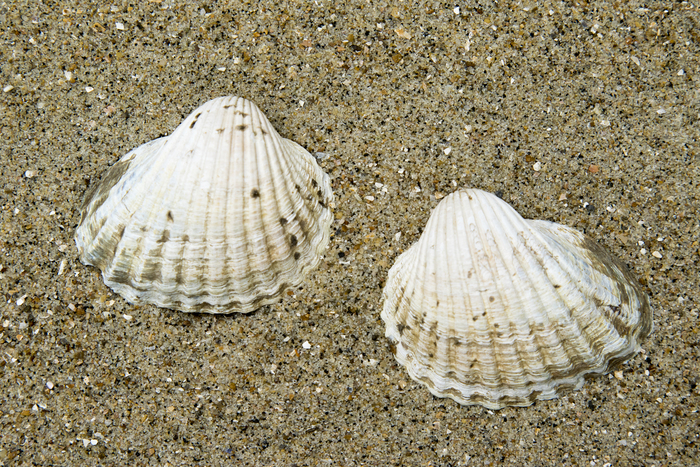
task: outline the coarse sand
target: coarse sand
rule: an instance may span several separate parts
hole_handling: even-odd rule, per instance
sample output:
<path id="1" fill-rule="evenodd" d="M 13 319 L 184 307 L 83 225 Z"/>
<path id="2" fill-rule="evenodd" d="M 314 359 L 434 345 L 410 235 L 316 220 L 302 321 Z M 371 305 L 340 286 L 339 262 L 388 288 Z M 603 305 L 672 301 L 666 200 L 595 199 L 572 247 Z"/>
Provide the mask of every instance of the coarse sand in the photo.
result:
<path id="1" fill-rule="evenodd" d="M 97 2 L 7 1 L 0 3 L 0 293 L 0 466 L 238 465 L 255 466 L 694 466 L 700 465 L 699 215 L 700 17 L 697 2 L 487 1 L 476 2 L 320 0 L 266 2 L 101 0 Z M 590 379 L 582 390 L 528 407 L 493 411 L 434 397 L 395 361 L 380 318 L 382 288 L 394 259 L 416 241 L 438 199 L 465 186 L 497 193 L 525 217 L 555 221 L 582 230 L 627 264 L 649 293 L 654 310 L 654 332 L 637 355 L 616 374 Z M 310 150 L 331 178 L 335 197 L 333 233 L 325 259 L 300 287 L 288 291 L 280 302 L 246 315 L 189 315 L 148 305 L 132 306 L 105 286 L 97 269 L 80 264 L 73 239 L 84 191 L 128 150 L 170 132 L 199 104 L 221 95 L 238 95 L 254 100 L 281 134 Z"/>

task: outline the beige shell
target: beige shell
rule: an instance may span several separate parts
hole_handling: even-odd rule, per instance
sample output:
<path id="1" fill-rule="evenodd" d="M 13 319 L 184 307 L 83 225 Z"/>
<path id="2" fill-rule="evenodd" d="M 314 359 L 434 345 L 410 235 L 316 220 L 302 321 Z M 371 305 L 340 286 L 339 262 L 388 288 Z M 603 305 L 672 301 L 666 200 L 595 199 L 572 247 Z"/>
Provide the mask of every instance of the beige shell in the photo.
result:
<path id="1" fill-rule="evenodd" d="M 310 154 L 297 144 L 280 136 L 254 103 L 242 98 L 224 97 L 209 101 L 196 110 L 170 135 L 145 144 L 128 153 L 105 173 L 101 181 L 86 193 L 75 238 L 82 262 L 99 268 L 107 285 L 132 303 L 143 302 L 187 312 L 227 313 L 232 312 L 249 312 L 277 300 L 285 288 L 301 284 L 304 275 L 318 265 L 329 240 L 332 217 L 329 205 L 333 198 L 330 180 Z"/>
<path id="2" fill-rule="evenodd" d="M 588 237 L 569 227 L 545 221 L 525 220 L 506 203 L 495 196 L 478 190 L 464 190 L 446 197 L 433 212 L 419 241 L 399 257 L 389 273 L 384 292 L 384 307 L 381 315 L 386 324 L 386 336 L 396 344 L 395 356 L 413 379 L 426 385 L 435 396 L 451 398 L 462 404 L 479 404 L 494 410 L 509 406 L 527 406 L 537 399 L 551 399 L 565 391 L 580 389 L 586 375 L 606 373 L 639 352 L 639 342 L 651 333 L 652 315 L 647 296 L 622 263 L 615 259 Z"/>

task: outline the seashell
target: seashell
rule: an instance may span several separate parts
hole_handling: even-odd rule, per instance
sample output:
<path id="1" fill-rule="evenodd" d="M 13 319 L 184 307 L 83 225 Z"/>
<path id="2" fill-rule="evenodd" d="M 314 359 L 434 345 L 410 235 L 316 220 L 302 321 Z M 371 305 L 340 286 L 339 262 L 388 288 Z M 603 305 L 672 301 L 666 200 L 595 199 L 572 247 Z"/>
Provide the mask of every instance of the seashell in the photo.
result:
<path id="1" fill-rule="evenodd" d="M 105 284 L 132 303 L 143 302 L 183 311 L 212 313 L 249 312 L 277 300 L 286 288 L 300 285 L 304 275 L 317 266 L 329 241 L 332 216 L 329 205 L 333 199 L 330 180 L 310 154 L 299 145 L 280 136 L 254 103 L 239 97 L 222 97 L 207 102 L 196 110 L 169 136 L 156 139 L 129 152 L 107 171 L 102 180 L 87 192 L 75 238 L 82 262 L 101 269 Z"/>
<path id="2" fill-rule="evenodd" d="M 536 400 L 552 399 L 565 392 L 580 389 L 586 376 L 609 372 L 641 350 L 639 343 L 652 331 L 652 313 L 647 296 L 625 266 L 587 236 L 571 228 L 547 221 L 525 220 L 509 205 L 492 194 L 477 190 L 464 190 L 447 196 L 433 212 L 418 242 L 400 256 L 389 272 L 383 293 L 384 304 L 381 316 L 386 325 L 386 336 L 395 343 L 395 355 L 413 379 L 426 385 L 435 396 L 451 398 L 464 405 L 479 404 L 495 410 L 508 406 L 528 406 Z"/>

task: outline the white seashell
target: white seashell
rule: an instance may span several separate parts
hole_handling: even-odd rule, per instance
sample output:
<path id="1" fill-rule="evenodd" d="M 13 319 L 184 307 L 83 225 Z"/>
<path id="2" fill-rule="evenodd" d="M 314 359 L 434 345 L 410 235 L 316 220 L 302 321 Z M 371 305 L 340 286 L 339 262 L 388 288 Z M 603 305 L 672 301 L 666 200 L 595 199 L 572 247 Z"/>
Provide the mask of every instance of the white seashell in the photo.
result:
<path id="1" fill-rule="evenodd" d="M 509 406 L 527 406 L 537 399 L 551 399 L 564 392 L 581 388 L 586 375 L 607 373 L 640 351 L 639 342 L 650 334 L 652 327 L 652 312 L 646 295 L 626 267 L 588 237 L 569 227 L 545 221 L 525 220 L 509 205 L 495 196 L 478 190 L 464 190 L 446 197 L 433 212 L 419 241 L 399 257 L 389 273 L 384 292 L 384 307 L 381 315 L 386 324 L 386 336 L 396 343 L 395 355 L 413 379 L 426 385 L 435 396 L 451 398 L 462 404 L 480 404 L 493 410 Z"/>
<path id="2" fill-rule="evenodd" d="M 188 312 L 226 313 L 251 311 L 277 300 L 285 288 L 300 285 L 304 275 L 318 265 L 329 240 L 332 214 L 328 206 L 333 199 L 330 180 L 310 154 L 297 144 L 280 136 L 255 104 L 242 98 L 222 97 L 207 102 L 192 113 L 170 136 L 156 139 L 133 150 L 120 159 L 86 195 L 75 237 L 81 262 L 101 268 L 105 283 L 130 302 L 144 302 Z"/>

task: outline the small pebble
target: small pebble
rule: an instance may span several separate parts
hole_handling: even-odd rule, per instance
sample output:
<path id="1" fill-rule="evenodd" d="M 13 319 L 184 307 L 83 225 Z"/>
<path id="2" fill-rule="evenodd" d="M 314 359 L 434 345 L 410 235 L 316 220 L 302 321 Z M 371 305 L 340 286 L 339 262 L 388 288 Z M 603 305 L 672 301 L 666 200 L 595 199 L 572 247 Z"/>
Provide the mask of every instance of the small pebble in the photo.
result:
<path id="1" fill-rule="evenodd" d="M 588 169 L 590 173 L 598 173 L 599 171 L 599 166 L 594 164 L 591 164 Z"/>
<path id="2" fill-rule="evenodd" d="M 653 256 L 659 259 L 663 258 L 661 253 L 657 251 L 653 251 L 652 253 L 652 257 Z"/>

